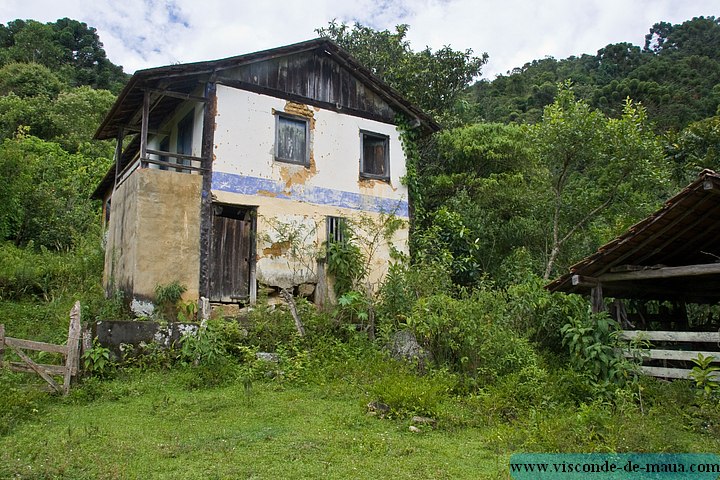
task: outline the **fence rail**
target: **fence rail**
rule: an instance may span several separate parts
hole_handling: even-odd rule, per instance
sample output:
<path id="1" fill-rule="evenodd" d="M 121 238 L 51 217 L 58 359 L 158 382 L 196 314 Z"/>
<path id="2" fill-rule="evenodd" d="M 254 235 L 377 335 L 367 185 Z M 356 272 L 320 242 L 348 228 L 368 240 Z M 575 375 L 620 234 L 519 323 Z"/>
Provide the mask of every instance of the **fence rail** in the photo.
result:
<path id="1" fill-rule="evenodd" d="M 620 338 L 624 340 L 646 340 L 652 342 L 665 342 L 682 344 L 687 342 L 698 343 L 716 343 L 720 347 L 720 332 L 686 332 L 664 331 L 624 331 L 620 333 Z M 701 355 L 705 357 L 713 357 L 712 363 L 720 363 L 720 351 L 654 348 L 640 351 L 643 362 L 655 360 L 668 361 L 680 361 L 689 362 Z M 662 366 L 641 365 L 641 369 L 646 375 L 663 378 L 685 379 L 690 378 L 691 369 Z M 625 351 L 624 355 L 629 358 L 635 358 L 638 352 Z M 714 374 L 715 377 L 720 379 L 720 374 Z"/>
<path id="2" fill-rule="evenodd" d="M 28 373 L 36 373 L 48 383 L 55 391 L 66 395 L 69 391 L 72 379 L 77 376 L 79 367 L 81 331 L 81 323 L 80 302 L 76 302 L 71 311 L 67 345 L 59 345 L 29 340 L 6 337 L 4 324 L 0 324 L 0 364 L 14 371 Z M 56 365 L 38 364 L 23 351 L 28 350 L 62 354 L 65 358 L 64 365 Z M 5 347 L 9 347 L 23 362 L 4 362 Z M 52 376 L 63 376 L 63 383 L 61 387 Z"/>

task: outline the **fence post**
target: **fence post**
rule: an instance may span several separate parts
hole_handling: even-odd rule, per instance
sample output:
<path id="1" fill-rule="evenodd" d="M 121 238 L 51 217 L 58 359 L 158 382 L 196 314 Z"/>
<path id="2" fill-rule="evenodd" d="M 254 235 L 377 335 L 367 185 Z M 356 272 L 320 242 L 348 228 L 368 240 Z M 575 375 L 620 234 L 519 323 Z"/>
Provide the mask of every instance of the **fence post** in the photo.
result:
<path id="1" fill-rule="evenodd" d="M 1 366 L 4 360 L 5 340 L 5 333 L 4 324 L 0 324 L 0 366 Z"/>
<path id="2" fill-rule="evenodd" d="M 72 377 L 77 375 L 79 360 L 79 352 L 81 336 L 81 317 L 80 302 L 76 301 L 70 313 L 70 322 L 67 345 L 66 371 L 64 377 L 63 391 L 66 396 L 68 394 Z"/>

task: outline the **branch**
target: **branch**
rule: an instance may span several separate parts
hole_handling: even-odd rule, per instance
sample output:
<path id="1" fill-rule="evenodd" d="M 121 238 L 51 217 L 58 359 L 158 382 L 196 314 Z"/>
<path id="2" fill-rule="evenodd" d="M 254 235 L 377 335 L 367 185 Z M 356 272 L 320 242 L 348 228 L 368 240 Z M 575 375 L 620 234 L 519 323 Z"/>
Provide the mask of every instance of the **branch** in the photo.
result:
<path id="1" fill-rule="evenodd" d="M 575 224 L 571 229 L 557 244 L 560 245 L 567 241 L 574 233 L 595 215 L 599 212 L 607 207 L 611 203 L 614 198 L 614 192 L 604 203 L 594 209 L 580 221 Z"/>

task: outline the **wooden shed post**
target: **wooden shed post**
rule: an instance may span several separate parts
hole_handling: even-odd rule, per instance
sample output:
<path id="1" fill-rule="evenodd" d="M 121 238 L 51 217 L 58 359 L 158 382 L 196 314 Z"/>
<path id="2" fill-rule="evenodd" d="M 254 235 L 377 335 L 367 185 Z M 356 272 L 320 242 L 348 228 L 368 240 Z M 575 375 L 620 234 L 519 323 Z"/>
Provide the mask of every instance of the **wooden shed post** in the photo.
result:
<path id="1" fill-rule="evenodd" d="M 602 288 L 602 284 L 598 283 L 596 286 L 591 289 L 591 310 L 593 314 L 599 313 L 605 311 L 605 306 L 603 296 Z"/>
<path id="2" fill-rule="evenodd" d="M 5 335 L 4 324 L 0 324 L 0 367 L 2 364 L 4 359 L 5 339 Z"/>

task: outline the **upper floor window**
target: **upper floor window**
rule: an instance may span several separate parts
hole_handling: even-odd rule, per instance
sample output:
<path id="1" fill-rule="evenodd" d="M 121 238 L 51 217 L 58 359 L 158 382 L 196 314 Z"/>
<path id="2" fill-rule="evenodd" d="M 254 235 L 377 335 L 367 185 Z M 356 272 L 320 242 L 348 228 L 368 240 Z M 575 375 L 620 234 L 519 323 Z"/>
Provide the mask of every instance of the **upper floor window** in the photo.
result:
<path id="1" fill-rule="evenodd" d="M 304 165 L 309 165 L 309 136 L 308 119 L 301 117 L 277 112 L 276 118 L 275 160 L 279 161 L 299 164 Z"/>
<path id="2" fill-rule="evenodd" d="M 360 131 L 361 143 L 361 154 L 360 171 L 361 177 L 374 178 L 385 180 L 389 180 L 389 137 L 381 134 L 365 131 Z"/>

